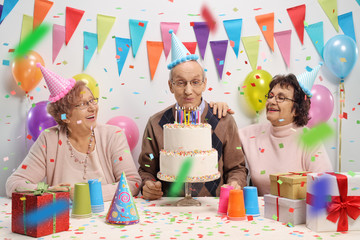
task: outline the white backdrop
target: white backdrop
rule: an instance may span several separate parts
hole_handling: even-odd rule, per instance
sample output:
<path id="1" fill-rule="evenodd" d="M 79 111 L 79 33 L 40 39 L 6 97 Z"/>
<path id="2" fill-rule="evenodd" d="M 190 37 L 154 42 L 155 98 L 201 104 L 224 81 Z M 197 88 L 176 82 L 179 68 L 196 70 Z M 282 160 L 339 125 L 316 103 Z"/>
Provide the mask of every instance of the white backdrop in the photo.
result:
<path id="1" fill-rule="evenodd" d="M 44 21 L 53 24 L 65 25 L 65 10 L 67 6 L 83 10 L 85 13 L 68 45 L 63 47 L 53 65 L 52 60 L 52 34 L 48 35 L 34 50 L 41 55 L 47 68 L 68 78 L 83 72 L 83 31 L 96 33 L 96 20 L 97 14 L 116 16 L 116 21 L 100 53 L 95 53 L 85 72 L 97 80 L 100 90 L 100 103 L 99 122 L 105 123 L 114 116 L 128 116 L 136 122 L 140 132 L 140 139 L 132 153 L 136 163 L 141 147 L 141 139 L 146 122 L 151 115 L 175 102 L 167 86 L 168 72 L 166 66 L 170 62 L 171 52 L 167 60 L 162 53 L 154 79 L 150 81 L 150 75 L 147 54 L 146 41 L 161 41 L 160 22 L 180 22 L 177 34 L 181 41 L 197 41 L 190 21 L 204 21 L 198 14 L 204 1 L 182 0 L 138 0 L 128 1 L 106 0 L 101 1 L 91 0 L 64 1 L 55 1 Z M 321 59 L 305 30 L 304 45 L 300 42 L 286 9 L 306 3 L 306 21 L 309 25 L 323 20 L 324 26 L 324 42 L 338 34 L 333 27 L 317 0 L 258 0 L 248 1 L 230 0 L 216 1 L 205 1 L 215 14 L 218 22 L 218 31 L 209 35 L 209 40 L 228 40 L 222 21 L 232 19 L 243 18 L 241 37 L 261 35 L 258 64 L 272 75 L 290 73 L 299 74 L 305 71 L 306 66 L 314 67 Z M 48 99 L 49 92 L 44 88 L 45 83 L 42 79 L 38 86 L 40 91 L 32 90 L 30 94 L 34 100 L 29 100 L 13 79 L 10 66 L 0 65 L 0 105 L 1 109 L 0 116 L 0 195 L 5 195 L 4 185 L 7 178 L 22 161 L 33 141 L 27 140 L 26 115 L 32 104 Z M 242 85 L 246 75 L 252 71 L 250 65 L 244 63 L 248 60 L 241 41 L 239 57 L 236 57 L 232 48 L 228 45 L 222 81 L 218 76 L 210 47 L 208 43 L 203 64 L 207 70 L 208 88 L 204 95 L 206 100 L 219 101 L 226 101 L 235 112 L 235 116 L 239 129 L 256 121 L 255 114 L 250 112 L 244 100 L 244 96 L 239 94 L 238 87 Z M 346 95 L 346 105 L 344 112 L 348 112 L 348 119 L 343 121 L 342 140 L 343 144 L 342 159 L 342 171 L 360 171 L 359 145 L 360 126 L 357 122 L 360 118 L 360 107 L 359 82 L 360 69 L 359 60 L 354 69 L 345 81 Z M 23 14 L 33 16 L 34 0 L 19 1 L 0 26 L 0 63 L 4 60 L 12 60 L 8 52 L 19 43 Z M 270 13 L 275 12 L 275 32 L 291 29 L 291 66 L 287 68 L 275 41 L 274 52 L 270 50 L 255 20 L 255 16 Z M 130 51 L 120 77 L 117 69 L 114 37 L 130 38 L 128 19 L 148 20 L 148 24 L 136 57 Z M 336 170 L 338 155 L 338 138 L 339 93 L 338 80 L 325 66 L 320 71 L 315 83 L 324 85 L 331 91 L 335 100 L 334 113 L 328 122 L 338 134 L 325 142 L 326 149 Z M 356 38 L 359 42 L 360 7 L 355 0 L 340 0 L 338 4 L 338 15 L 353 11 Z M 260 122 L 266 121 L 264 111 L 260 116 Z M 17 93 L 12 96 L 11 91 Z M 197 47 L 196 53 L 200 54 Z M 116 111 L 111 109 L 117 107 Z M 133 65 L 133 69 L 128 66 Z M 226 75 L 230 71 L 230 76 Z"/>

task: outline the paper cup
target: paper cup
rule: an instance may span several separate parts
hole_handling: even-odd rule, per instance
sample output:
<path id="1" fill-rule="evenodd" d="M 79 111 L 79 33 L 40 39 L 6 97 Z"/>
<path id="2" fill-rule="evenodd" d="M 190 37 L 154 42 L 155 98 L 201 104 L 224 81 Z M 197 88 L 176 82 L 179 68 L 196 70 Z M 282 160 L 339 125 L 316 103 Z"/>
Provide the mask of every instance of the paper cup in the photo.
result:
<path id="1" fill-rule="evenodd" d="M 245 211 L 246 215 L 258 216 L 260 215 L 258 201 L 258 195 L 257 188 L 252 186 L 247 186 L 243 188 L 244 194 Z"/>
<path id="2" fill-rule="evenodd" d="M 237 221 L 244 220 L 246 219 L 244 203 L 243 192 L 242 190 L 238 190 L 232 189 L 229 194 L 228 213 L 228 219 L 231 220 Z"/>
<path id="3" fill-rule="evenodd" d="M 87 183 L 77 183 L 76 185 L 75 183 L 74 194 L 74 199 L 73 203 L 72 214 L 71 216 L 75 218 L 84 218 L 91 217 L 91 204 L 90 199 L 89 184 Z"/>
<path id="4" fill-rule="evenodd" d="M 104 204 L 103 199 L 101 182 L 96 179 L 90 179 L 88 181 L 90 193 L 91 207 L 92 212 L 94 213 L 98 213 L 104 211 Z"/>
<path id="5" fill-rule="evenodd" d="M 219 201 L 218 214 L 226 215 L 227 214 L 228 206 L 229 196 L 230 190 L 234 189 L 233 188 L 233 186 L 227 185 L 222 185 L 220 191 L 220 197 Z"/>

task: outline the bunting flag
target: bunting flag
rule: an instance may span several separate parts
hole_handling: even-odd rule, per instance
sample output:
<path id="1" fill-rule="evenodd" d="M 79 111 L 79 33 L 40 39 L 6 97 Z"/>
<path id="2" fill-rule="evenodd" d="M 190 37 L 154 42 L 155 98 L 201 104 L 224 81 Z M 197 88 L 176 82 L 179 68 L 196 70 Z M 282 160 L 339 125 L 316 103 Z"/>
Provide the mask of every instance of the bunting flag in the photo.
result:
<path id="1" fill-rule="evenodd" d="M 34 30 L 38 25 L 39 25 L 42 23 L 49 11 L 53 5 L 53 2 L 51 2 L 47 0 L 35 0 L 34 7 L 33 27 Z"/>
<path id="2" fill-rule="evenodd" d="M 118 72 L 119 76 L 120 76 L 125 62 L 128 55 L 129 50 L 131 45 L 131 40 L 126 38 L 123 38 L 115 37 L 116 47 L 116 59 L 118 67 Z"/>
<path id="3" fill-rule="evenodd" d="M 242 26 L 242 19 L 235 19 L 231 20 L 224 20 L 223 23 L 229 39 L 230 43 L 230 45 L 233 49 L 237 59 L 238 57 L 238 55 L 240 43 L 241 34 Z"/>
<path id="4" fill-rule="evenodd" d="M 222 79 L 222 75 L 225 62 L 228 40 L 222 40 L 218 41 L 210 41 L 210 45 L 213 55 L 215 63 L 220 79 Z"/>
<path id="5" fill-rule="evenodd" d="M 65 26 L 62 26 L 57 24 L 53 24 L 53 39 L 52 56 L 52 60 L 53 64 L 60 51 L 65 42 Z"/>
<path id="6" fill-rule="evenodd" d="M 305 29 L 315 47 L 320 56 L 323 57 L 324 40 L 323 33 L 323 21 L 306 26 Z"/>
<path id="7" fill-rule="evenodd" d="M 3 7 L 3 5 L 0 4 L 0 16 L 1 18 Z M 2 19 L 0 22 L 1 25 L 2 21 Z"/>
<path id="8" fill-rule="evenodd" d="M 255 17 L 256 20 L 264 37 L 272 51 L 274 52 L 274 13 L 270 13 L 268 14 L 260 15 Z"/>
<path id="9" fill-rule="evenodd" d="M 244 47 L 252 68 L 252 70 L 256 70 L 258 57 L 259 45 L 260 35 L 256 36 L 242 37 L 241 39 L 243 43 Z"/>
<path id="10" fill-rule="evenodd" d="M 287 11 L 290 18 L 296 31 L 302 45 L 303 45 L 304 28 L 305 14 L 306 10 L 306 6 L 304 3 L 303 5 L 295 6 L 297 7 L 288 8 Z"/>
<path id="11" fill-rule="evenodd" d="M 339 31 L 338 16 L 337 4 L 337 0 L 318 0 L 319 3 L 325 13 L 331 22 L 333 26 L 337 32 Z"/>
<path id="12" fill-rule="evenodd" d="M 349 36 L 350 37 L 356 42 L 355 32 L 354 29 L 353 16 L 352 12 L 348 12 L 348 13 L 343 14 L 339 16 L 338 17 L 338 21 L 341 28 L 345 35 Z"/>
<path id="13" fill-rule="evenodd" d="M 356 0 L 356 1 L 360 7 L 360 0 Z"/>
<path id="14" fill-rule="evenodd" d="M 81 19 L 85 11 L 69 7 L 66 7 L 66 26 L 65 41 L 66 45 L 68 44 Z"/>
<path id="15" fill-rule="evenodd" d="M 275 32 L 274 35 L 275 39 L 279 48 L 283 58 L 288 68 L 289 66 L 290 68 L 290 58 L 291 40 L 291 36 L 292 30 L 285 30 L 287 31 Z"/>
<path id="16" fill-rule="evenodd" d="M 147 41 L 147 49 L 149 65 L 151 77 L 151 80 L 153 80 L 161 55 L 162 52 L 164 47 L 163 44 L 163 42 L 153 41 Z"/>
<path id="17" fill-rule="evenodd" d="M 169 31 L 171 28 L 176 35 L 179 25 L 179 23 L 177 22 L 161 22 L 160 25 L 161 32 L 163 44 L 164 52 L 166 60 L 168 56 L 171 48 L 171 35 L 169 32 Z"/>
<path id="18" fill-rule="evenodd" d="M 33 16 L 23 15 L 22 27 L 21 31 L 20 42 L 22 42 L 24 38 L 30 34 L 33 30 Z"/>
<path id="19" fill-rule="evenodd" d="M 96 44 L 98 48 L 98 52 L 99 54 L 101 50 L 112 28 L 115 22 L 116 18 L 116 17 L 109 16 L 98 14 L 97 17 L 97 40 Z M 92 56 L 93 52 L 91 55 Z"/>
<path id="20" fill-rule="evenodd" d="M 132 50 L 134 58 L 136 57 L 136 54 L 140 45 L 141 42 L 145 31 L 147 26 L 148 21 L 139 20 L 129 19 L 129 23 L 130 33 L 132 45 Z"/>
<path id="21" fill-rule="evenodd" d="M 98 34 L 93 33 L 84 31 L 84 63 L 83 70 L 86 70 L 87 67 L 98 45 Z"/>
<path id="22" fill-rule="evenodd" d="M 191 54 L 195 54 L 197 43 L 198 42 L 182 42 L 183 44 L 188 50 Z"/>
<path id="23" fill-rule="evenodd" d="M 204 58 L 209 35 L 209 30 L 208 26 L 206 22 L 194 22 L 193 25 L 194 30 L 197 41 L 199 48 L 200 54 L 202 58 L 203 60 Z"/>
<path id="24" fill-rule="evenodd" d="M 2 8 L 2 11 L 0 19 L 0 23 L 4 20 L 7 15 L 12 11 L 16 4 L 17 4 L 18 0 L 4 0 Z"/>

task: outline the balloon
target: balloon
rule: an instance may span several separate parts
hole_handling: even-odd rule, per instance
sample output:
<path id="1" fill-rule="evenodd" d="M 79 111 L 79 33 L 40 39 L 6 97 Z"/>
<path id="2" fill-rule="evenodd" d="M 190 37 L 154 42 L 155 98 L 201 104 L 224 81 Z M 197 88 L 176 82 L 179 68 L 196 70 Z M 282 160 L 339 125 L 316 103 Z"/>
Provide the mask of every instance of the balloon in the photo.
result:
<path id="1" fill-rule="evenodd" d="M 311 103 L 309 112 L 309 116 L 311 117 L 307 125 L 308 127 L 312 127 L 320 123 L 325 122 L 331 117 L 333 111 L 334 105 L 334 101 L 333 96 L 329 90 L 324 86 L 315 84 L 312 89 L 311 92 L 313 95 L 311 99 Z"/>
<path id="2" fill-rule="evenodd" d="M 23 57 L 15 58 L 12 64 L 12 73 L 15 80 L 19 87 L 25 91 L 28 92 L 35 88 L 42 78 L 43 76 L 40 69 L 35 64 L 39 63 L 44 66 L 45 66 L 44 60 L 42 58 L 38 53 L 34 51 L 30 51 L 28 54 Z"/>
<path id="3" fill-rule="evenodd" d="M 261 110 L 265 107 L 266 102 L 265 95 L 268 93 L 269 89 L 269 85 L 272 79 L 272 77 L 267 71 L 263 70 L 255 70 L 251 72 L 250 72 L 245 79 L 244 84 L 246 87 L 244 90 L 244 94 L 247 101 L 250 106 L 257 112 Z"/>
<path id="4" fill-rule="evenodd" d="M 48 128 L 56 125 L 57 124 L 53 117 L 47 112 L 47 107 L 48 101 L 43 101 L 36 103 L 36 106 L 30 109 L 27 115 L 27 125 L 29 132 L 35 142 L 36 138 L 37 139 L 41 132 Z"/>
<path id="5" fill-rule="evenodd" d="M 338 35 L 331 38 L 326 44 L 324 48 L 323 55 L 326 66 L 339 78 L 344 79 L 352 70 L 357 60 L 358 56 L 358 49 L 355 42 L 351 37 L 344 35 Z"/>
<path id="6" fill-rule="evenodd" d="M 99 98 L 99 89 L 98 84 L 94 78 L 87 74 L 81 73 L 83 74 L 78 74 L 72 77 L 77 81 L 79 81 L 80 80 L 86 83 L 86 86 L 90 89 L 93 94 L 95 98 Z"/>
<path id="7" fill-rule="evenodd" d="M 130 118 L 123 116 L 117 116 L 112 118 L 106 123 L 112 125 L 117 126 L 124 130 L 131 152 L 137 144 L 139 137 L 139 131 L 137 126 L 135 122 Z"/>

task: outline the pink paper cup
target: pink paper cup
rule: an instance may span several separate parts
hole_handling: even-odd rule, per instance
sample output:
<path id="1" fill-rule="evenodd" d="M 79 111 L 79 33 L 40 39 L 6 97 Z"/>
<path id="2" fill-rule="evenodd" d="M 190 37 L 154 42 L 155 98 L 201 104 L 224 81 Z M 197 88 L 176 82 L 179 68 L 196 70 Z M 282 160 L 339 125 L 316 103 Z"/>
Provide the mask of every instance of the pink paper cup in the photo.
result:
<path id="1" fill-rule="evenodd" d="M 220 197 L 219 201 L 218 214 L 225 215 L 227 214 L 228 206 L 229 196 L 230 190 L 234 189 L 233 188 L 233 186 L 227 185 L 222 185 L 220 191 Z"/>

